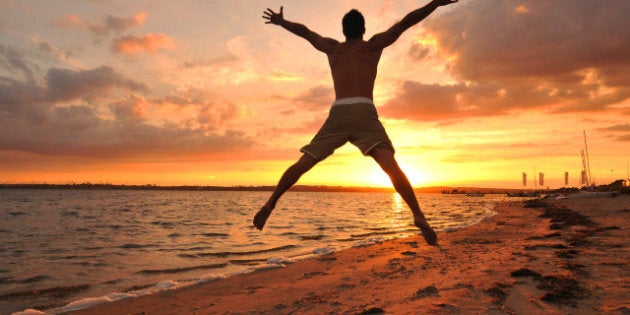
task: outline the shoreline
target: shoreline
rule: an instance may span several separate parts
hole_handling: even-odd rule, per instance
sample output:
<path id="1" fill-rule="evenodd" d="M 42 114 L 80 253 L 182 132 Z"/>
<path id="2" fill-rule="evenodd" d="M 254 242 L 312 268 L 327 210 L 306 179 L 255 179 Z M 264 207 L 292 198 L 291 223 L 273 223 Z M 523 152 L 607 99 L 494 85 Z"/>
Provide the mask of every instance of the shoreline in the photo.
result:
<path id="1" fill-rule="evenodd" d="M 410 314 L 421 308 L 429 313 L 469 313 L 500 314 L 543 313 L 551 314 L 582 313 L 630 314 L 630 292 L 627 262 L 630 258 L 626 236 L 630 223 L 625 220 L 630 212 L 630 195 L 614 198 L 599 198 L 576 200 L 548 200 L 525 203 L 516 201 L 498 204 L 495 209 L 497 214 L 476 225 L 450 232 L 439 233 L 440 247 L 427 246 L 420 235 L 388 241 L 366 247 L 349 249 L 293 263 L 284 268 L 267 269 L 206 283 L 98 305 L 64 314 L 165 313 L 208 314 L 221 313 L 358 313 L 379 310 L 387 314 Z"/>

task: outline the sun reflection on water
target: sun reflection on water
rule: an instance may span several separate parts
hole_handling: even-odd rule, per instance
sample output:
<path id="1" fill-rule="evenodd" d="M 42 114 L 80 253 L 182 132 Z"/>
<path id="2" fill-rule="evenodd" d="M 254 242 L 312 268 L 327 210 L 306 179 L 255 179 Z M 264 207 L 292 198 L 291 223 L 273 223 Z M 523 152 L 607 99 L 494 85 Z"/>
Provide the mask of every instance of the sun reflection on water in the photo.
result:
<path id="1" fill-rule="evenodd" d="M 405 210 L 406 206 L 403 199 L 402 198 L 398 193 L 392 193 L 392 210 L 397 214 L 399 214 Z"/>
<path id="2" fill-rule="evenodd" d="M 407 226 L 410 221 L 410 211 L 407 206 L 402 197 L 397 193 L 391 193 L 391 212 L 386 218 L 386 222 L 382 222 L 389 228 L 402 228 Z"/>

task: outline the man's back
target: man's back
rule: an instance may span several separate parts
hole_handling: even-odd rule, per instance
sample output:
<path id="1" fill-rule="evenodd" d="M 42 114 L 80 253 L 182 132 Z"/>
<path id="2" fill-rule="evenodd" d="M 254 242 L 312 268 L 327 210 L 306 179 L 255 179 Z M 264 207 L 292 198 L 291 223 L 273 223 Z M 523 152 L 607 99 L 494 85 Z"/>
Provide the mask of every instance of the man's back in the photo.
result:
<path id="1" fill-rule="evenodd" d="M 333 78 L 336 97 L 336 99 L 351 97 L 364 97 L 372 99 L 375 79 L 376 79 L 378 63 L 383 49 L 374 49 L 368 42 L 361 40 L 348 40 L 337 45 L 331 52 L 327 54 Z"/>
<path id="2" fill-rule="evenodd" d="M 407 14 L 400 22 L 396 23 L 386 31 L 375 35 L 367 42 L 362 39 L 365 32 L 365 20 L 359 11 L 353 9 L 345 15 L 342 21 L 343 32 L 346 37 L 346 42 L 339 42 L 335 39 L 323 37 L 301 24 L 285 20 L 283 14 L 283 6 L 278 13 L 268 8 L 263 15 L 266 23 L 279 25 L 294 34 L 304 38 L 318 50 L 325 53 L 328 57 L 334 83 L 336 98 L 328 118 L 310 143 L 300 150 L 304 153 L 299 160 L 285 171 L 269 199 L 255 215 L 253 223 L 257 229 L 262 230 L 268 218 L 275 207 L 278 200 L 285 192 L 297 182 L 299 178 L 321 160 L 333 153 L 335 149 L 350 141 L 360 149 L 364 155 L 371 155 L 391 179 L 394 187 L 408 205 L 414 216 L 414 224 L 419 228 L 428 244 L 437 244 L 437 235 L 426 220 L 418 204 L 412 187 L 405 175 L 398 165 L 394 156 L 394 148 L 378 118 L 374 104 L 364 99 L 373 99 L 373 92 L 379 59 L 384 48 L 394 43 L 405 30 L 419 22 L 440 6 L 456 2 L 458 0 L 432 0 L 430 3 Z M 343 114 L 339 120 L 339 113 L 348 113 L 361 122 L 360 129 L 349 123 Z M 356 112 L 369 114 L 359 117 Z"/>

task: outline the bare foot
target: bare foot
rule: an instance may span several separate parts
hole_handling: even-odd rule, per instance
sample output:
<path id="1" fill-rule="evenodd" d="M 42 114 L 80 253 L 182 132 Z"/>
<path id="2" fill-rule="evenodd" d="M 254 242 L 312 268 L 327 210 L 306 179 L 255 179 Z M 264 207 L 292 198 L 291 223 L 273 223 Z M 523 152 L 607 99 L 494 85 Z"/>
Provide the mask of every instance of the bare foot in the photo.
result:
<path id="1" fill-rule="evenodd" d="M 262 230 L 267 220 L 273 209 L 273 208 L 266 204 L 261 208 L 261 209 L 255 216 L 253 220 L 253 224 L 258 230 Z"/>
<path id="2" fill-rule="evenodd" d="M 433 246 L 437 245 L 437 235 L 436 233 L 424 219 L 417 218 L 415 219 L 414 220 L 414 225 L 418 227 L 421 231 L 424 238 L 428 245 L 433 245 Z"/>

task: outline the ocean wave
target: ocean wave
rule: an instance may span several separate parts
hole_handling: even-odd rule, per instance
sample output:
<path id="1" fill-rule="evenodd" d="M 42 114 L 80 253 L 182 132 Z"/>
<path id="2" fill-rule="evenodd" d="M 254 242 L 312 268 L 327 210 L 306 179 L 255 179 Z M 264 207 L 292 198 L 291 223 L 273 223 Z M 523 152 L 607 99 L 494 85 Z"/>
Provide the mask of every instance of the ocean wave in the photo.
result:
<path id="1" fill-rule="evenodd" d="M 229 264 L 225 263 L 214 264 L 197 266 L 169 269 L 150 269 L 138 271 L 137 273 L 142 274 L 169 274 L 186 272 L 195 270 L 206 269 L 215 269 L 224 268 Z"/>
<path id="2" fill-rule="evenodd" d="M 232 259 L 234 260 L 229 260 L 228 263 L 235 265 L 243 265 L 252 266 L 260 264 L 267 261 L 267 259 Z"/>
<path id="3" fill-rule="evenodd" d="M 322 234 L 318 235 L 308 235 L 300 236 L 300 239 L 303 240 L 320 240 L 324 238 L 326 236 L 325 235 L 320 235 Z"/>
<path id="4" fill-rule="evenodd" d="M 286 245 L 267 249 L 254 250 L 252 251 L 229 251 L 219 252 L 199 253 L 195 255 L 202 257 L 208 257 L 206 256 L 215 257 L 239 256 L 252 255 L 271 252 L 286 250 L 291 249 L 298 248 L 301 246 L 293 245 Z"/>
<path id="5" fill-rule="evenodd" d="M 222 233 L 201 233 L 203 234 L 199 234 L 199 235 L 207 237 L 230 237 L 230 234 Z"/>
<path id="6" fill-rule="evenodd" d="M 118 247 L 124 249 L 141 249 L 146 248 L 157 247 L 160 245 L 152 244 L 139 244 L 127 243 L 129 244 L 125 244 Z"/>
<path id="7" fill-rule="evenodd" d="M 88 284 L 82 284 L 80 285 L 62 286 L 43 289 L 35 290 L 27 290 L 16 292 L 8 293 L 0 295 L 0 300 L 9 300 L 18 298 L 22 298 L 32 296 L 48 296 L 58 298 L 69 296 L 89 289 L 92 286 Z"/>
<path id="8" fill-rule="evenodd" d="M 27 284 L 45 281 L 47 280 L 51 280 L 52 278 L 48 276 L 44 275 L 39 275 L 35 276 L 23 279 L 15 279 L 11 277 L 0 278 L 0 284 Z"/>
<path id="9" fill-rule="evenodd" d="M 351 234 L 351 237 L 354 238 L 360 239 L 361 238 L 377 236 L 388 235 L 393 235 L 403 233 L 415 232 L 419 229 L 414 228 L 414 229 L 391 230 L 380 231 L 365 233 L 355 234 Z"/>

